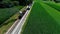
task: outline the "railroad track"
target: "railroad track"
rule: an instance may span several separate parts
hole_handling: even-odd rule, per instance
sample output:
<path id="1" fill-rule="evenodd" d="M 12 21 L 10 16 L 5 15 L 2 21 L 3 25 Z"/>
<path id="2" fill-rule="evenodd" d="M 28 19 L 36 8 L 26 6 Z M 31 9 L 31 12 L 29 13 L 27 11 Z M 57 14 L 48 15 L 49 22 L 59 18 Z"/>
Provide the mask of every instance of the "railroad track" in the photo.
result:
<path id="1" fill-rule="evenodd" d="M 33 5 L 33 4 L 30 6 L 26 6 L 31 8 L 30 9 L 30 10 L 26 10 L 26 12 L 22 18 L 20 20 L 18 19 L 11 27 L 5 34 L 20 34 L 23 26 L 26 20 L 28 15 L 29 15 L 30 12 Z M 33 1 L 33 3 L 34 3 L 34 2 Z"/>

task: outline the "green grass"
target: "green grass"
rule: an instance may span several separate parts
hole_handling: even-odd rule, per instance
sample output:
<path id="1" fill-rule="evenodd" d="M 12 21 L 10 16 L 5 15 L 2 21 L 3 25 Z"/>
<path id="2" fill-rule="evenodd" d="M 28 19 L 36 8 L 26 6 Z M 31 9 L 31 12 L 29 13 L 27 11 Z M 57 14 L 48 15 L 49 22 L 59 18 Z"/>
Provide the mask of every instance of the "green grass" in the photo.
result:
<path id="1" fill-rule="evenodd" d="M 59 11 L 60 11 L 60 4 L 52 2 L 45 2 L 45 3 L 53 8 L 54 8 Z"/>
<path id="2" fill-rule="evenodd" d="M 0 34 L 2 34 L 6 33 L 9 28 L 11 27 L 15 20 L 12 20 L 6 23 L 2 26 L 0 28 Z"/>
<path id="3" fill-rule="evenodd" d="M 19 15 L 19 13 L 17 13 L 11 17 L 9 17 L 11 18 L 7 20 L 4 24 L 0 25 L 0 34 L 2 34 L 6 33 L 9 28 L 11 27 L 18 17 Z"/>
<path id="4" fill-rule="evenodd" d="M 22 33 L 23 34 L 60 34 L 60 14 L 56 9 L 52 8 L 49 6 L 45 4 L 40 2 L 41 3 L 35 2 L 33 6 L 30 14 L 29 17 L 26 22 L 27 23 Z"/>
<path id="5" fill-rule="evenodd" d="M 0 24 L 7 20 L 8 19 L 14 14 L 19 11 L 22 7 L 23 6 L 14 6 L 16 7 L 8 8 L 3 8 L 5 9 L 0 8 Z"/>
<path id="6" fill-rule="evenodd" d="M 54 18 L 57 22 L 58 23 L 60 24 L 60 12 L 57 12 L 59 11 L 55 9 L 45 4 L 45 6 L 43 3 L 42 5 L 49 14 Z M 48 9 L 47 10 L 47 8 L 48 8 Z"/>
<path id="7" fill-rule="evenodd" d="M 0 8 L 0 25 L 1 23 L 0 28 L 0 34 L 4 34 L 12 25 L 16 20 L 18 17 L 19 15 L 18 11 L 19 12 L 22 7 L 23 9 L 23 6 L 14 6 L 16 7 L 8 8 L 3 8 L 5 9 Z"/>

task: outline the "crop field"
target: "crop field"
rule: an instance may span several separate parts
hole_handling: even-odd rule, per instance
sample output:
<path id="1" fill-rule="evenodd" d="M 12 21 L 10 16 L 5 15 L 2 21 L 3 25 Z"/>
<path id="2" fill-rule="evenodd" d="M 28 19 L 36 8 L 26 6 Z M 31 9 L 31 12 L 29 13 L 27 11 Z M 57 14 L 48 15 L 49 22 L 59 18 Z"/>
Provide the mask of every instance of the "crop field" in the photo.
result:
<path id="1" fill-rule="evenodd" d="M 60 4 L 52 2 L 48 2 L 46 3 L 45 1 L 46 4 L 54 8 L 59 11 L 60 11 Z"/>
<path id="2" fill-rule="evenodd" d="M 22 32 L 22 34 L 60 34 L 60 12 L 56 9 L 51 6 L 48 5 L 42 2 L 35 2 L 33 6 L 29 16 L 25 23 L 27 23 L 25 26 L 25 27 Z"/>
<path id="3" fill-rule="evenodd" d="M 23 6 L 19 6 L 17 7 L 16 5 L 15 7 L 9 8 L 3 8 L 5 9 L 1 8 L 3 9 L 0 8 L 0 24 L 1 24 L 9 18 L 14 14 L 18 12 L 22 7 Z"/>

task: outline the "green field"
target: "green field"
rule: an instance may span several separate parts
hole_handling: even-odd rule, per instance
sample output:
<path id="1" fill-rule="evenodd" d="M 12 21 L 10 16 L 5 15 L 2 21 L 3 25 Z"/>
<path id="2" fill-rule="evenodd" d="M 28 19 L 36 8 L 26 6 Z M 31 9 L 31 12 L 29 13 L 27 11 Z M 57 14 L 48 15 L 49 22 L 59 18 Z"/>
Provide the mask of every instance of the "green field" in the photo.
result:
<path id="1" fill-rule="evenodd" d="M 45 2 L 45 3 L 53 8 L 54 8 L 59 11 L 60 11 L 60 4 L 52 2 Z"/>
<path id="2" fill-rule="evenodd" d="M 14 6 L 16 7 L 8 8 L 0 8 L 0 24 L 1 24 L 8 19 L 13 15 L 19 11 L 22 7 L 23 6 Z"/>
<path id="3" fill-rule="evenodd" d="M 19 15 L 19 13 L 17 13 L 15 14 L 6 21 L 1 25 L 0 26 L 0 34 L 2 34 L 6 33 L 9 28 L 14 24 Z"/>
<path id="4" fill-rule="evenodd" d="M 0 34 L 2 34 L 6 33 L 9 28 L 11 27 L 16 20 L 18 18 L 20 9 L 24 8 L 22 7 L 24 6 L 14 6 L 16 7 L 6 8 L 0 8 Z"/>
<path id="5" fill-rule="evenodd" d="M 23 29 L 22 34 L 60 34 L 60 12 L 54 8 L 51 7 L 53 6 L 50 6 L 42 2 L 38 3 L 40 2 L 35 2 L 33 6 L 29 16 L 26 22 L 24 22 L 28 24 L 25 25 L 25 29 L 23 26 Z"/>

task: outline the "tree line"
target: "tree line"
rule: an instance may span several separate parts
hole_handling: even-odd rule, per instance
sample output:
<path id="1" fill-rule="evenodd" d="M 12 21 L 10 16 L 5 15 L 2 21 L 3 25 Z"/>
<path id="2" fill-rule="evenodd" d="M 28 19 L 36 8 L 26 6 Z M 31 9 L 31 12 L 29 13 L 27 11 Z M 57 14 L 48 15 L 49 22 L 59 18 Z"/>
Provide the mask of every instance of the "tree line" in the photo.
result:
<path id="1" fill-rule="evenodd" d="M 30 4 L 34 1 L 32 0 L 0 0 L 0 8 L 3 8 L 8 7 L 9 8 L 15 6 L 22 5 L 20 6 L 25 6 Z"/>

